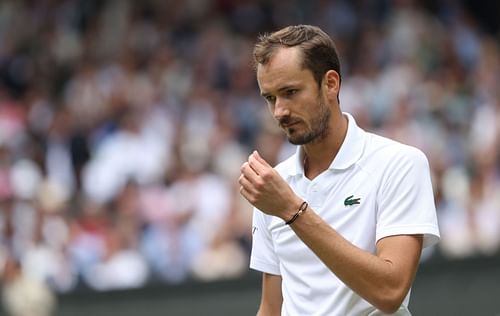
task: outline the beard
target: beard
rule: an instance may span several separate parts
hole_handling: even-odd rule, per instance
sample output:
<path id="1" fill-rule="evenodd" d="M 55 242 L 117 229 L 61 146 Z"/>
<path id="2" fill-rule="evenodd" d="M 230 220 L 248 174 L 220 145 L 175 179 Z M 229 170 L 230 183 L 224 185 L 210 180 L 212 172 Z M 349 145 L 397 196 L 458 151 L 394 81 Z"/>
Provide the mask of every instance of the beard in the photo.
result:
<path id="1" fill-rule="evenodd" d="M 294 145 L 301 145 L 318 142 L 324 139 L 328 135 L 329 127 L 329 122 L 331 115 L 331 111 L 329 107 L 325 105 L 325 104 L 318 95 L 318 111 L 315 116 L 311 119 L 310 124 L 310 129 L 306 131 L 301 133 L 293 126 L 286 128 L 281 127 L 285 130 L 289 142 Z M 280 126 L 287 125 L 291 123 L 305 123 L 302 119 L 289 117 L 285 117 L 279 120 Z"/>

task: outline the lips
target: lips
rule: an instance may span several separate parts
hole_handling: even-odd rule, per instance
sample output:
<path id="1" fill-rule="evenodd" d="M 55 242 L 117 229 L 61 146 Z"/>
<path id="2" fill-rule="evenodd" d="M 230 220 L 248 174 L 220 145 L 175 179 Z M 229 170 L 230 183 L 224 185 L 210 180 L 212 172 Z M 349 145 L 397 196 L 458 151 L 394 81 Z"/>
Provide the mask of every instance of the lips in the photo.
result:
<path id="1" fill-rule="evenodd" d="M 288 119 L 284 119 L 279 122 L 279 124 L 280 126 L 285 129 L 292 127 L 292 126 L 297 124 L 301 122 L 300 120 L 296 120 L 292 121 Z"/>
<path id="2" fill-rule="evenodd" d="M 300 122 L 291 122 L 293 123 L 281 124 L 282 128 L 288 129 L 289 128 L 299 123 Z"/>

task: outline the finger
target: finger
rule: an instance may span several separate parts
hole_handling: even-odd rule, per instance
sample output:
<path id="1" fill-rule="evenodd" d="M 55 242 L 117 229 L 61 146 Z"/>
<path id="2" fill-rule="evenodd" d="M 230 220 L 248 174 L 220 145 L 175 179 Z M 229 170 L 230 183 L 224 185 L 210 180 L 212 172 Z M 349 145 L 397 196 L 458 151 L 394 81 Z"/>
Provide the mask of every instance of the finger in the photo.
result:
<path id="1" fill-rule="evenodd" d="M 241 187 L 243 187 L 246 191 L 253 192 L 255 191 L 255 188 L 251 182 L 243 175 L 241 175 L 238 181 Z"/>
<path id="2" fill-rule="evenodd" d="M 266 160 L 262 158 L 258 152 L 258 151 L 255 150 L 253 153 L 253 154 L 260 163 L 267 167 L 273 168 L 271 167 L 273 166 L 269 165 L 269 164 Z"/>
<path id="3" fill-rule="evenodd" d="M 247 195 L 248 197 L 248 191 L 242 186 L 240 186 L 239 191 L 240 193 L 244 198 L 248 200 Z"/>
<path id="4" fill-rule="evenodd" d="M 250 166 L 249 162 L 245 162 L 242 166 L 240 170 L 241 170 L 241 174 L 245 176 L 251 183 L 254 183 L 257 179 L 258 175 L 254 169 Z"/>
<path id="5" fill-rule="evenodd" d="M 269 166 L 264 160 L 264 163 L 261 162 L 256 155 L 255 156 L 256 151 L 249 156 L 248 162 L 251 168 L 259 175 L 261 175 L 265 173 L 269 167 Z"/>
<path id="6" fill-rule="evenodd" d="M 239 190 L 240 194 L 249 202 L 253 205 L 253 195 L 242 186 L 241 186 Z"/>

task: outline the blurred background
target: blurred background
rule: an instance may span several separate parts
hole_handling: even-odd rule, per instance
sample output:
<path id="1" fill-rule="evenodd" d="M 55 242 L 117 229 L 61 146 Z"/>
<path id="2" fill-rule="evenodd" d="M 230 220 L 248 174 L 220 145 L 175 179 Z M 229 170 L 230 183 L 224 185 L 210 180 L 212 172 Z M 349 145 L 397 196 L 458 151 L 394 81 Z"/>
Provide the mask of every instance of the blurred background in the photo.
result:
<path id="1" fill-rule="evenodd" d="M 238 195 L 239 166 L 255 148 L 273 165 L 295 152 L 277 128 L 259 94 L 252 65 L 252 48 L 258 34 L 293 24 L 314 24 L 323 28 L 337 43 L 342 65 L 341 109 L 353 114 L 362 128 L 420 148 L 429 157 L 442 239 L 439 245 L 425 251 L 411 301 L 414 315 L 500 315 L 500 5 L 498 1 L 326 0 L 293 1 L 207 0 L 164 1 L 160 0 L 1 0 L 0 5 L 0 263 L 2 315 L 22 316 L 71 315 L 254 315 L 260 298 L 260 275 L 249 270 L 251 207 Z"/>

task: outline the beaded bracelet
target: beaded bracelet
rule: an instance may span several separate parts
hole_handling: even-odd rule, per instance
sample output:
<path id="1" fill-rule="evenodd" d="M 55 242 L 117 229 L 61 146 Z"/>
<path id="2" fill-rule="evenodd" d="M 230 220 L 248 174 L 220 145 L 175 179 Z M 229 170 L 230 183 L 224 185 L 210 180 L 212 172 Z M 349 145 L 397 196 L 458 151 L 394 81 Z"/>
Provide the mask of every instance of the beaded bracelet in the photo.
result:
<path id="1" fill-rule="evenodd" d="M 308 208 L 308 204 L 305 200 L 300 206 L 298 211 L 295 213 L 291 219 L 285 222 L 288 225 L 292 224 L 305 210 L 306 212 L 307 206 Z"/>

